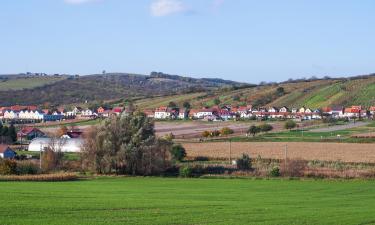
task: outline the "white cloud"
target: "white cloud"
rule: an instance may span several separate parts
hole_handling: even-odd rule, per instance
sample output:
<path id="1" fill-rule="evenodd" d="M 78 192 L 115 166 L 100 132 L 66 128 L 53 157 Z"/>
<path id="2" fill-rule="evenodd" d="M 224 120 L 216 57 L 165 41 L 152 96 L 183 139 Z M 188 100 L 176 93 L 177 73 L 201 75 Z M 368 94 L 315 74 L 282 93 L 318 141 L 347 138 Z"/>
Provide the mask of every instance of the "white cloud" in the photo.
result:
<path id="1" fill-rule="evenodd" d="M 188 8 L 182 1 L 178 0 L 156 0 L 150 5 L 151 13 L 154 16 L 159 16 L 157 17 L 163 16 L 167 16 L 173 14 L 182 13 L 188 11 Z"/>
<path id="2" fill-rule="evenodd" d="M 77 4 L 82 4 L 86 3 L 95 2 L 99 0 L 64 0 L 65 3 L 79 5 Z"/>

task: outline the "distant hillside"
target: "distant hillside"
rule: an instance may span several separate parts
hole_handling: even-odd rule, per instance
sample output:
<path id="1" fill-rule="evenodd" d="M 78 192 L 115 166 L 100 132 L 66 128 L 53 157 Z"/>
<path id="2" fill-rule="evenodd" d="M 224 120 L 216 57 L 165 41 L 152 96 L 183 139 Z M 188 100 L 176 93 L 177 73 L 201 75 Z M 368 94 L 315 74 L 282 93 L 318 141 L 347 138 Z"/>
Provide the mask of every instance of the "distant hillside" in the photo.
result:
<path id="1" fill-rule="evenodd" d="M 198 79 L 154 72 L 150 76 L 142 75 L 119 73 L 114 74 L 78 76 L 36 76 L 32 77 L 18 76 L 3 76 L 3 81 L 0 85 L 0 105 L 23 104 L 42 104 L 47 103 L 56 105 L 60 104 L 77 103 L 81 103 L 87 101 L 95 101 L 125 98 L 145 98 L 159 96 L 197 92 L 208 91 L 227 86 L 243 86 L 247 84 L 219 79 Z"/>
<path id="2" fill-rule="evenodd" d="M 273 106 L 280 107 L 284 106 L 293 107 L 299 107 L 304 106 L 314 108 L 319 108 L 327 106 L 339 106 L 361 105 L 367 107 L 375 105 L 375 75 L 361 76 L 349 78 L 331 79 L 328 78 L 324 79 L 302 80 L 264 85 L 245 88 L 222 88 L 215 90 L 191 94 L 139 100 L 137 103 L 140 108 L 152 108 L 168 104 L 171 100 L 181 106 L 187 100 L 192 106 L 197 108 L 206 107 L 210 107 L 218 103 L 221 105 L 230 104 L 236 106 L 251 104 L 255 106 Z"/>

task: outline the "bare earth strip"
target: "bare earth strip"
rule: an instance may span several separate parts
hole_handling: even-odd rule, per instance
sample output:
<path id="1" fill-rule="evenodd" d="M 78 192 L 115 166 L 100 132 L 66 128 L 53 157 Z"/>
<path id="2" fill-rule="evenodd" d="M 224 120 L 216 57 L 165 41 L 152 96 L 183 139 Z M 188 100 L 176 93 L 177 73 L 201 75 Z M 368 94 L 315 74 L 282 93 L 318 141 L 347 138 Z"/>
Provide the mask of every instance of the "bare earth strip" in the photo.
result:
<path id="1" fill-rule="evenodd" d="M 375 163 L 375 144 L 364 144 L 342 143 L 307 143 L 291 142 L 287 143 L 283 142 L 232 142 L 231 144 L 228 142 L 214 142 L 210 143 L 185 143 L 182 145 L 186 148 L 188 157 L 206 156 L 212 158 L 224 159 L 229 158 L 230 150 L 230 144 L 231 146 L 231 157 L 234 158 L 239 157 L 242 153 L 246 153 L 253 157 L 257 157 L 259 154 L 262 158 L 283 159 L 285 156 L 285 150 L 287 145 L 287 154 L 288 158 L 295 159 L 315 160 L 332 161 L 355 162 Z"/>

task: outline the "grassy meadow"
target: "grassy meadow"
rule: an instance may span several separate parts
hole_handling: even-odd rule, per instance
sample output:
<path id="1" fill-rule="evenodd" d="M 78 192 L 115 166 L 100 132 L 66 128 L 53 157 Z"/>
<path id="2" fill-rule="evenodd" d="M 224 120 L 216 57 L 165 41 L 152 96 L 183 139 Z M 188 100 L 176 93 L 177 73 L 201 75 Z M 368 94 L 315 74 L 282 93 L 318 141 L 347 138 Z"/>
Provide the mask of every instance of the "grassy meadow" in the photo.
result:
<path id="1" fill-rule="evenodd" d="M 3 207 L 0 211 L 1 224 L 161 224 L 371 224 L 375 223 L 375 196 L 374 181 L 355 180 L 345 181 L 313 180 L 262 180 L 240 179 L 188 179 L 166 178 L 97 178 L 99 179 L 65 182 L 1 182 L 0 201 Z"/>
<path id="2" fill-rule="evenodd" d="M 33 88 L 40 87 L 45 85 L 52 84 L 56 82 L 67 78 L 59 76 L 44 76 L 42 77 L 28 77 L 12 79 L 6 81 L 0 82 L 0 91 L 13 90 L 31 89 Z"/>

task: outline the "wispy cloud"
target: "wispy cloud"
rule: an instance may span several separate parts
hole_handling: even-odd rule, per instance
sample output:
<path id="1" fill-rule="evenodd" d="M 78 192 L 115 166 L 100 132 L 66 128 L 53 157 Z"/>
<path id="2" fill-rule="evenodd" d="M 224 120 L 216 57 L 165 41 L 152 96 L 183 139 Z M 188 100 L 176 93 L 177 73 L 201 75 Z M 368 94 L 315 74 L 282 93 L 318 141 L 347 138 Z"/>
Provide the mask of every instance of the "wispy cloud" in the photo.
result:
<path id="1" fill-rule="evenodd" d="M 225 0 L 213 0 L 212 7 L 215 11 L 216 10 L 220 8 L 225 2 Z"/>
<path id="2" fill-rule="evenodd" d="M 189 7 L 179 0 L 154 0 L 156 1 L 152 2 L 150 7 L 151 13 L 154 16 L 160 17 L 163 16 L 169 16 L 167 15 L 182 13 L 187 12 L 189 11 Z"/>
<path id="3" fill-rule="evenodd" d="M 64 0 L 64 2 L 68 4 L 72 4 L 77 5 L 87 3 L 101 1 L 99 0 Z"/>

